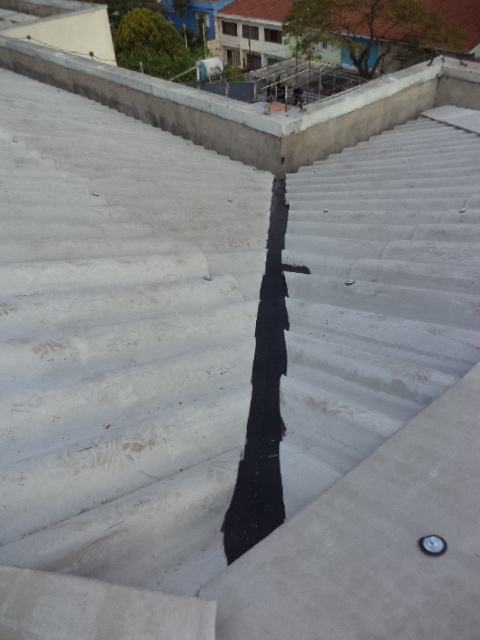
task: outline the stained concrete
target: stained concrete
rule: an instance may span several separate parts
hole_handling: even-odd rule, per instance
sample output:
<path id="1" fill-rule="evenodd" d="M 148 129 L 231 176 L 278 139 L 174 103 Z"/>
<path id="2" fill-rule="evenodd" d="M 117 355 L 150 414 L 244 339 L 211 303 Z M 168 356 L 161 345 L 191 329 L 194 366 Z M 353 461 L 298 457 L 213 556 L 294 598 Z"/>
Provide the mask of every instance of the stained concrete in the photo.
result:
<path id="1" fill-rule="evenodd" d="M 479 64 L 471 62 L 449 61 L 449 64 L 444 68 L 444 72 L 439 79 L 437 93 L 434 106 L 437 107 L 445 105 L 455 105 L 459 107 L 470 109 L 478 109 L 480 102 L 480 85 Z"/>
<path id="2" fill-rule="evenodd" d="M 0 565 L 0 637 L 5 640 L 90 640 L 97 638 L 103 640 L 215 640 L 215 604 L 192 598 L 180 598 L 166 594 L 115 586 L 94 580 L 21 569 Z"/>

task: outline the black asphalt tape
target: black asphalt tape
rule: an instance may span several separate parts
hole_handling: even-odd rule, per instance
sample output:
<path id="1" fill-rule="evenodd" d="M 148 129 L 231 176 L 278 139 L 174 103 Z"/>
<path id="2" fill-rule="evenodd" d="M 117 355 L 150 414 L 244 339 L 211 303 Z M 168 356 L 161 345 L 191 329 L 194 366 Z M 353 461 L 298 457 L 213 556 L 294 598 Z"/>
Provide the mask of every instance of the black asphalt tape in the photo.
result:
<path id="1" fill-rule="evenodd" d="M 252 395 L 248 421 L 244 457 L 240 462 L 234 493 L 222 527 L 226 557 L 229 565 L 267 536 L 285 521 L 285 511 L 279 453 L 280 445 L 285 429 L 280 413 L 280 379 L 287 371 L 287 357 L 284 333 L 289 327 L 285 299 L 287 292 L 282 269 L 281 254 L 284 244 L 288 215 L 288 210 L 285 201 L 285 181 L 275 179 L 273 184 L 271 210 L 267 249 L 266 270 L 262 282 L 255 334 L 256 344 L 252 373 Z"/>

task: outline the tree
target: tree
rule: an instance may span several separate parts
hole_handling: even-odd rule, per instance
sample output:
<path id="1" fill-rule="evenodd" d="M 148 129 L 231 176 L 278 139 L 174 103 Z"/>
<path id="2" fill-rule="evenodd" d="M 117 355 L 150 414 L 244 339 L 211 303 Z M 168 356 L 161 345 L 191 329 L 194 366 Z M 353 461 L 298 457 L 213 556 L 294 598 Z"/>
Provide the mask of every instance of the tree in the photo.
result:
<path id="1" fill-rule="evenodd" d="M 183 30 L 185 37 L 185 47 L 187 48 L 188 46 L 186 34 L 185 19 L 186 14 L 188 9 L 189 3 L 190 0 L 173 0 L 173 7 L 175 11 L 179 15 L 182 22 Z"/>
<path id="2" fill-rule="evenodd" d="M 204 12 L 198 13 L 196 18 L 197 32 L 198 34 L 197 39 L 200 45 L 204 51 L 204 57 L 208 59 L 208 53 L 206 33 L 207 23 L 207 16 Z"/>
<path id="3" fill-rule="evenodd" d="M 121 20 L 127 13 L 137 8 L 146 8 L 145 3 L 141 0 L 93 0 L 95 4 L 107 5 L 109 20 L 113 34 L 117 30 Z M 166 12 L 161 4 L 148 2 L 148 7 L 151 12 L 165 14 Z"/>
<path id="4" fill-rule="evenodd" d="M 328 34 L 335 33 L 337 39 L 342 38 L 346 44 L 351 59 L 361 77 L 371 79 L 394 49 L 404 46 L 422 46 L 431 48 L 458 49 L 462 41 L 462 33 L 458 28 L 448 25 L 442 17 L 428 9 L 420 0 L 298 0 L 293 6 L 283 25 L 284 34 L 303 39 L 308 50 L 313 43 L 318 42 Z M 372 63 L 371 56 L 377 49 L 379 54 Z"/>
<path id="5" fill-rule="evenodd" d="M 123 16 L 114 38 L 114 46 L 118 64 L 123 67 L 138 71 L 142 62 L 144 72 L 150 75 L 166 78 L 174 76 L 194 66 L 195 62 L 189 51 L 184 48 L 182 38 L 171 24 L 161 15 L 152 13 L 147 9 L 136 9 Z"/>

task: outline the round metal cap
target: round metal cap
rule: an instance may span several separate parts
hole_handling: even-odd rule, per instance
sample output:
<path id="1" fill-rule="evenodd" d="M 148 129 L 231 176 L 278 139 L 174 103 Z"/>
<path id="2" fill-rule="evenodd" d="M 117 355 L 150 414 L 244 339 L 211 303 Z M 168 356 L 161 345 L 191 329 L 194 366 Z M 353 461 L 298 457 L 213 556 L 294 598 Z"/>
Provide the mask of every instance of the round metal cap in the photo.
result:
<path id="1" fill-rule="evenodd" d="M 422 551 L 428 555 L 432 555 L 437 556 L 441 555 L 445 553 L 447 549 L 447 542 L 442 537 L 435 535 L 430 535 L 419 539 L 419 545 Z"/>
<path id="2" fill-rule="evenodd" d="M 212 277 L 208 275 L 204 275 L 203 278 L 204 280 L 208 281 L 212 281 L 213 279 Z"/>

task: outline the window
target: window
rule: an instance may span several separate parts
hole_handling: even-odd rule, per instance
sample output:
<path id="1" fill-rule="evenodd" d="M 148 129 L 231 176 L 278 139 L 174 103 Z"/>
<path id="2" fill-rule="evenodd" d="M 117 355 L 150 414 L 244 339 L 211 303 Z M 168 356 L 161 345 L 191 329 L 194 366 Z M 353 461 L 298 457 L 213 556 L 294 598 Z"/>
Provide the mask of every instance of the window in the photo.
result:
<path id="1" fill-rule="evenodd" d="M 251 54 L 247 54 L 246 61 L 248 70 L 255 70 L 261 68 L 261 56 L 259 55 Z"/>
<path id="2" fill-rule="evenodd" d="M 240 65 L 240 54 L 239 50 L 226 49 L 227 58 L 227 62 L 235 66 L 239 67 Z"/>
<path id="3" fill-rule="evenodd" d="M 242 34 L 243 38 L 246 38 L 252 40 L 259 40 L 259 28 L 254 26 L 244 25 L 242 27 Z"/>
<path id="4" fill-rule="evenodd" d="M 329 43 L 328 38 L 324 38 L 322 44 L 322 48 L 324 49 L 328 49 Z"/>
<path id="5" fill-rule="evenodd" d="M 280 30 L 273 29 L 269 29 L 265 28 L 264 32 L 265 36 L 265 42 L 275 43 L 278 44 L 282 44 L 282 34 Z"/>
<path id="6" fill-rule="evenodd" d="M 233 36 L 237 36 L 237 24 L 233 22 L 228 22 L 222 21 L 222 33 L 225 35 Z"/>

